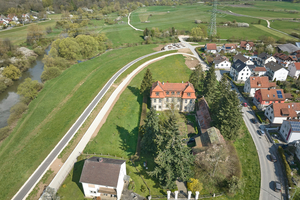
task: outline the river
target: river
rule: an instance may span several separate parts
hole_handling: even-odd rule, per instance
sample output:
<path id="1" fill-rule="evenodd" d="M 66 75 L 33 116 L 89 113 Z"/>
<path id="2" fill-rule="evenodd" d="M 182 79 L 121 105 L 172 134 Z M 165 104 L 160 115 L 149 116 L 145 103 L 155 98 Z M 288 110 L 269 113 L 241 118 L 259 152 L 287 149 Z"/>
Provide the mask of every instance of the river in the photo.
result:
<path id="1" fill-rule="evenodd" d="M 38 56 L 36 60 L 27 71 L 22 73 L 22 77 L 17 81 L 14 81 L 14 85 L 11 86 L 7 88 L 4 92 L 0 94 L 0 128 L 7 126 L 7 119 L 9 118 L 10 112 L 11 107 L 18 103 L 20 101 L 20 97 L 17 93 L 17 88 L 25 79 L 29 77 L 33 80 L 37 80 L 37 81 L 41 82 L 41 78 L 40 77 L 44 69 L 44 65 L 42 62 L 44 55 L 40 55 L 42 56 Z M 50 45 L 45 51 L 47 55 L 50 50 Z"/>

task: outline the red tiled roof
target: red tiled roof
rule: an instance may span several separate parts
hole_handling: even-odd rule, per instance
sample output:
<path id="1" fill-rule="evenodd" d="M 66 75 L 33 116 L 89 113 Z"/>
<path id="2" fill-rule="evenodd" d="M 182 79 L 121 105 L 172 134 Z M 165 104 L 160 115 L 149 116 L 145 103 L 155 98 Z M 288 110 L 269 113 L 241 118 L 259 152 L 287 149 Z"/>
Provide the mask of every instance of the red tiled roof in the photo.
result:
<path id="1" fill-rule="evenodd" d="M 250 87 L 253 88 L 265 88 L 276 87 L 276 83 L 274 82 L 269 82 L 269 78 L 267 76 L 259 77 L 251 77 L 253 76 L 249 77 L 250 81 Z"/>
<path id="2" fill-rule="evenodd" d="M 294 63 L 294 64 L 296 68 L 296 70 L 300 70 L 300 62 L 298 62 Z"/>
<path id="3" fill-rule="evenodd" d="M 297 117 L 297 112 L 295 111 L 300 111 L 300 103 L 274 103 L 272 104 L 274 115 L 274 117 L 284 117 L 281 115 L 288 113 L 288 116 L 283 116 L 286 117 Z"/>
<path id="4" fill-rule="evenodd" d="M 254 71 L 267 71 L 265 67 L 256 67 L 255 66 Z"/>
<path id="5" fill-rule="evenodd" d="M 253 42 L 241 41 L 240 46 L 240 47 L 245 48 L 247 43 L 248 44 L 252 47 L 254 46 L 254 43 Z"/>
<path id="6" fill-rule="evenodd" d="M 285 100 L 285 97 L 283 89 L 260 89 L 261 93 L 262 101 L 281 101 Z M 277 94 L 277 91 L 281 91 L 282 97 L 284 98 L 279 98 Z"/>
<path id="7" fill-rule="evenodd" d="M 236 49 L 237 45 L 236 47 L 236 44 L 230 43 L 232 44 L 228 43 L 230 44 L 225 44 L 225 48 L 228 47 L 230 47 L 232 49 Z"/>
<path id="8" fill-rule="evenodd" d="M 211 119 L 209 111 L 209 107 L 204 97 L 203 97 L 198 100 L 198 110 L 196 111 L 197 119 L 199 120 L 200 124 L 202 133 L 203 133 L 207 130 L 206 129 L 210 128 Z"/>
<path id="9" fill-rule="evenodd" d="M 207 43 L 206 45 L 206 49 L 209 50 L 217 50 L 217 47 L 215 43 Z"/>
<path id="10" fill-rule="evenodd" d="M 281 59 L 282 60 L 292 60 L 292 58 L 288 55 L 282 54 L 284 53 L 276 53 L 275 52 L 274 57 L 277 57 Z"/>
<path id="11" fill-rule="evenodd" d="M 174 97 L 178 97 L 192 99 L 196 99 L 195 92 L 195 90 L 192 84 L 188 82 L 184 83 L 162 83 L 159 81 L 156 82 L 152 84 L 150 99 L 151 98 L 157 98 Z M 188 96 L 188 93 L 190 93 L 190 96 Z M 155 94 L 158 93 L 158 95 Z"/>

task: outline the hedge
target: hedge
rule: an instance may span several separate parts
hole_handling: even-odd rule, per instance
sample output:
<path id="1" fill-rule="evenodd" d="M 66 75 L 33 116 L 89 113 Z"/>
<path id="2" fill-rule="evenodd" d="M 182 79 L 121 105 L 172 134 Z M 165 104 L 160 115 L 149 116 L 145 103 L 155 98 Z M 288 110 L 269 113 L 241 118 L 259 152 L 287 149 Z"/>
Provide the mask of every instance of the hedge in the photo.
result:
<path id="1" fill-rule="evenodd" d="M 292 187 L 293 184 L 292 179 L 291 173 L 291 169 L 288 163 L 284 154 L 284 151 L 282 147 L 280 145 L 278 148 L 278 151 L 283 161 L 286 173 L 287 179 L 288 179 L 288 183 L 289 187 Z"/>
<path id="2" fill-rule="evenodd" d="M 261 123 L 263 123 L 263 121 L 260 116 L 256 113 L 255 114 L 256 116 L 260 122 Z"/>

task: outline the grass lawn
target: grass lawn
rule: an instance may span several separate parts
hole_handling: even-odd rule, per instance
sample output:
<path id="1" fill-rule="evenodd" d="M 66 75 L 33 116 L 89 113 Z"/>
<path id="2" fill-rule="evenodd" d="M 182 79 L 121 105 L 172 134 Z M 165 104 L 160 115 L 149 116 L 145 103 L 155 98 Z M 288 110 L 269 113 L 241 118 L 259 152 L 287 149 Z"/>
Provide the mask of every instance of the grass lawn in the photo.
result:
<path id="1" fill-rule="evenodd" d="M 298 40 L 294 38 L 279 32 L 268 28 L 264 26 L 260 25 L 254 25 L 254 26 L 271 34 L 274 36 L 276 36 L 278 38 L 284 38 L 292 40 Z"/>
<path id="2" fill-rule="evenodd" d="M 283 20 L 285 21 L 277 20 L 273 20 L 275 21 L 271 21 L 271 25 L 270 25 L 271 27 L 282 31 L 290 34 L 292 33 L 296 33 L 300 34 L 300 24 L 299 22 L 291 21 Z"/>
<path id="3" fill-rule="evenodd" d="M 247 128 L 244 123 L 242 126 L 242 132 L 244 133 L 243 137 L 237 139 L 234 143 L 234 145 L 238 153 L 239 158 L 242 166 L 242 177 L 245 182 L 244 194 L 239 193 L 233 198 L 238 200 L 241 199 L 247 199 L 251 200 L 255 199 L 259 199 L 260 189 L 261 174 L 260 173 L 260 166 L 258 156 L 255 145 L 249 132 Z"/>
<path id="4" fill-rule="evenodd" d="M 27 29 L 30 24 L 20 27 L 15 27 L 9 30 L 6 30 L 0 31 L 0 39 L 2 39 L 9 38 L 12 42 L 13 44 L 18 45 L 19 45 L 26 41 L 27 33 Z M 54 15 L 49 15 L 49 19 L 50 18 L 52 19 L 47 21 L 42 21 L 37 24 L 42 27 L 44 29 L 49 26 L 50 26 L 53 28 L 55 27 L 56 21 L 60 19 L 61 14 L 56 14 Z M 59 30 L 55 29 L 53 29 L 53 33 L 50 34 L 46 37 L 53 37 L 59 34 L 60 32 Z"/>
<path id="5" fill-rule="evenodd" d="M 156 47 L 156 45 L 146 45 L 130 48 L 126 48 L 110 51 L 96 58 L 73 66 L 65 71 L 58 77 L 49 81 L 44 85 L 44 89 L 40 92 L 36 99 L 31 102 L 28 110 L 19 121 L 12 134 L 1 143 L 0 150 L 0 157 L 1 161 L 0 170 L 1 171 L 0 178 L 1 182 L 0 187 L 2 191 L 0 194 L 0 199 L 10 199 L 17 191 L 72 125 L 90 102 L 114 73 L 126 64 L 135 59 L 143 55 L 153 52 L 152 48 Z"/>

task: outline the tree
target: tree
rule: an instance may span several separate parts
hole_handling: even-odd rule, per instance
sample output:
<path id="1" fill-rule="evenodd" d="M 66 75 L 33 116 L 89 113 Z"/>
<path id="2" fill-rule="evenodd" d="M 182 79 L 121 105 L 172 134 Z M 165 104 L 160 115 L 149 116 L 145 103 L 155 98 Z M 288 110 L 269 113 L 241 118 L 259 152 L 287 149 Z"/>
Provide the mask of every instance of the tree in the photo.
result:
<path id="1" fill-rule="evenodd" d="M 27 42 L 28 44 L 32 44 L 38 41 L 42 38 L 44 34 L 44 29 L 43 31 L 42 27 L 36 24 L 31 24 L 27 29 Z"/>
<path id="2" fill-rule="evenodd" d="M 59 70 L 57 67 L 51 67 L 49 68 L 44 68 L 46 69 L 42 72 L 41 76 L 41 80 L 44 82 L 51 79 L 55 78 L 61 74 L 60 68 Z"/>
<path id="3" fill-rule="evenodd" d="M 17 93 L 22 96 L 22 101 L 27 104 L 36 97 L 39 91 L 43 88 L 43 84 L 40 83 L 36 80 L 33 81 L 31 78 L 26 78 L 23 83 L 20 84 L 17 89 Z"/>
<path id="4" fill-rule="evenodd" d="M 194 161 L 194 156 L 190 153 L 190 149 L 182 145 L 180 140 L 178 127 L 177 122 L 175 115 L 171 115 L 170 117 L 162 126 L 160 134 L 158 134 L 155 142 L 158 150 L 158 153 L 155 159 L 156 166 L 153 171 L 149 172 L 149 175 L 155 177 L 159 180 L 161 186 L 168 189 L 175 189 L 176 187 L 175 182 L 177 178 L 181 179 L 183 181 L 187 181 L 192 175 L 192 171 L 190 168 Z"/>
<path id="5" fill-rule="evenodd" d="M 143 33 L 144 37 L 147 36 L 149 36 L 150 30 L 149 32 L 148 28 L 145 28 L 144 32 Z"/>
<path id="6" fill-rule="evenodd" d="M 217 80 L 216 79 L 215 68 L 213 65 L 209 70 L 205 78 L 204 85 L 204 90 L 203 95 L 204 95 L 206 100 L 209 105 L 213 103 L 216 93 Z"/>
<path id="7" fill-rule="evenodd" d="M 75 60 L 81 57 L 80 54 L 81 48 L 78 43 L 77 43 L 75 38 L 72 38 L 68 37 L 64 39 L 59 43 L 59 55 L 62 57 L 67 59 L 68 60 Z"/>
<path id="8" fill-rule="evenodd" d="M 202 192 L 201 191 L 203 188 L 203 184 L 201 182 L 200 183 L 198 179 L 190 178 L 190 179 L 187 183 L 187 187 L 190 192 L 191 190 L 194 195 L 196 191 Z"/>
<path id="9" fill-rule="evenodd" d="M 76 38 L 77 43 L 78 43 L 81 48 L 81 50 L 80 52 L 83 58 L 86 58 L 94 56 L 98 51 L 98 43 L 92 36 L 82 35 L 78 35 Z"/>
<path id="10" fill-rule="evenodd" d="M 242 194 L 245 192 L 242 190 L 245 185 L 244 181 L 235 176 L 232 176 L 232 177 L 229 182 L 228 184 L 229 188 L 229 193 L 235 194 L 236 193 L 240 191 L 241 191 Z"/>
<path id="11" fill-rule="evenodd" d="M 149 68 L 148 68 L 145 74 L 140 87 L 140 94 L 148 94 L 150 93 L 150 89 L 152 86 L 153 81 L 154 83 L 152 76 L 152 74 Z"/>
<path id="12" fill-rule="evenodd" d="M 224 90 L 225 94 L 219 101 L 218 111 L 216 113 L 215 120 L 213 120 L 213 124 L 219 129 L 222 135 L 226 138 L 230 140 L 234 140 L 237 136 L 238 131 L 240 128 L 242 121 L 242 115 L 240 109 L 240 102 L 238 98 L 237 93 L 234 91 L 225 91 Z"/>
<path id="13" fill-rule="evenodd" d="M 21 76 L 21 72 L 18 68 L 11 64 L 8 67 L 4 68 L 3 72 L 2 73 L 4 76 L 13 80 L 18 80 Z"/>
<path id="14" fill-rule="evenodd" d="M 202 68 L 201 64 L 200 64 L 196 66 L 194 72 L 193 70 L 189 78 L 189 82 L 192 83 L 196 91 L 201 92 L 203 91 L 203 87 L 205 76 L 205 74 Z"/>
<path id="15" fill-rule="evenodd" d="M 53 27 L 49 26 L 47 27 L 46 28 L 46 33 L 48 34 L 52 33 L 52 28 Z"/>
<path id="16" fill-rule="evenodd" d="M 156 150 L 155 140 L 159 131 L 159 120 L 157 115 L 155 109 L 151 108 L 147 115 L 147 118 L 145 119 L 144 130 L 144 134 L 141 143 L 142 149 L 144 153 L 155 154 L 157 149 Z"/>

